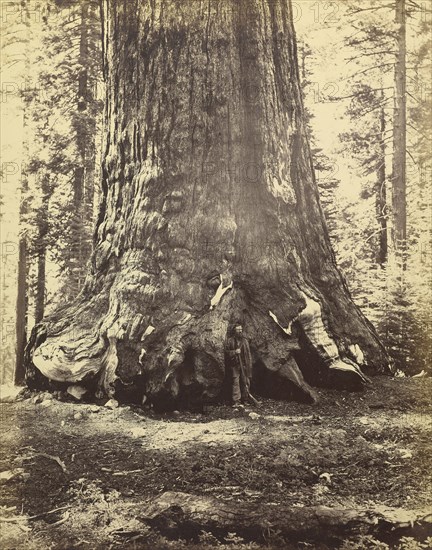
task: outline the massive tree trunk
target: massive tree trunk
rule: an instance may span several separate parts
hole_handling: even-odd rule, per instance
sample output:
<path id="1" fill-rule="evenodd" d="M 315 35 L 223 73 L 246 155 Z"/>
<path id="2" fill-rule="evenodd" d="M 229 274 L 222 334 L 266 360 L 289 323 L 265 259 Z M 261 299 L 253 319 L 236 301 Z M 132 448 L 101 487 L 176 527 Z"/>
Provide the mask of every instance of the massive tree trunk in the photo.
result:
<path id="1" fill-rule="evenodd" d="M 103 7 L 105 72 L 107 83 L 105 148 L 102 179 L 103 199 L 97 225 L 91 271 L 79 298 L 36 327 L 30 351 L 29 380 L 38 379 L 37 372 L 54 381 L 91 383 L 108 396 L 124 387 L 136 388 L 141 397 L 160 404 L 216 398 L 224 383 L 224 341 L 231 322 L 241 320 L 251 344 L 257 388 L 313 400 L 313 393 L 297 364 L 302 367 L 308 380 L 340 371 L 364 380 L 358 364 L 380 372 L 387 370 L 387 357 L 373 329 L 352 301 L 335 263 L 320 204 L 306 135 L 290 3 L 285 0 L 198 0 L 183 2 L 175 0 L 106 0 Z"/>

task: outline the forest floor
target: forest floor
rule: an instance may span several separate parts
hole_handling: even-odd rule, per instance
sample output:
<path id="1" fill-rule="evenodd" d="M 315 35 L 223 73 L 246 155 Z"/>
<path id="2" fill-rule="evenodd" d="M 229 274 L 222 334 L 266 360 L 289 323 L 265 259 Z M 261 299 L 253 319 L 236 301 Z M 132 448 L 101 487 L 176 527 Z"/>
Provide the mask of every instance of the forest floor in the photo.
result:
<path id="1" fill-rule="evenodd" d="M 237 411 L 225 406 L 208 407 L 203 414 L 178 412 L 163 415 L 124 405 L 113 409 L 98 405 L 62 402 L 46 394 L 35 394 L 21 401 L 1 404 L 0 490 L 2 497 L 0 512 L 0 548 L 34 550 L 56 549 L 175 548 L 353 548 L 429 548 L 431 534 L 423 531 L 416 536 L 383 542 L 373 536 L 360 535 L 354 530 L 342 539 L 330 541 L 324 536 L 309 536 L 303 525 L 299 535 L 288 539 L 275 529 L 248 532 L 170 529 L 169 523 L 158 527 L 146 521 L 143 512 L 148 504 L 168 491 L 215 498 L 236 507 L 246 503 L 259 506 L 305 508 L 322 505 L 333 508 L 368 510 L 387 507 L 400 512 L 417 511 L 421 514 L 431 513 L 432 493 L 432 379 L 395 379 L 376 377 L 372 387 L 361 394 L 319 389 L 320 400 L 315 406 L 263 399 L 259 406 Z"/>

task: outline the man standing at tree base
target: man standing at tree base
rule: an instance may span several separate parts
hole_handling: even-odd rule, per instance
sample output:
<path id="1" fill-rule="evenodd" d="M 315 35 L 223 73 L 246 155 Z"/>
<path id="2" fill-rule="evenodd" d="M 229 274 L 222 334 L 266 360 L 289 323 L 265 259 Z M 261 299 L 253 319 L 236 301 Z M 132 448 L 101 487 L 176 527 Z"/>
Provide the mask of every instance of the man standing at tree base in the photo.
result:
<path id="1" fill-rule="evenodd" d="M 227 365 L 231 373 L 232 379 L 232 402 L 233 406 L 238 406 L 242 403 L 245 404 L 249 401 L 256 403 L 256 400 L 250 395 L 250 382 L 252 375 L 252 359 L 248 340 L 243 336 L 243 329 L 242 324 L 238 323 L 233 326 L 233 335 L 227 338 L 225 348 L 227 361 Z"/>

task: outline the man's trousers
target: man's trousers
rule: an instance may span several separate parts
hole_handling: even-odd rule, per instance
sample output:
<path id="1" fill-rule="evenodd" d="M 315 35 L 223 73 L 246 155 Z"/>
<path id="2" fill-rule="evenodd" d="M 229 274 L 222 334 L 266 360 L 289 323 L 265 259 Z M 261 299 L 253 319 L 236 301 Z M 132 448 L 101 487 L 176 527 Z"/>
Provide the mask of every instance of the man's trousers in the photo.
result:
<path id="1" fill-rule="evenodd" d="M 235 365 L 232 365 L 231 369 L 232 371 L 232 400 L 234 405 L 241 402 L 245 403 L 248 401 L 249 393 L 250 381 L 248 377 L 244 373 L 239 364 Z"/>

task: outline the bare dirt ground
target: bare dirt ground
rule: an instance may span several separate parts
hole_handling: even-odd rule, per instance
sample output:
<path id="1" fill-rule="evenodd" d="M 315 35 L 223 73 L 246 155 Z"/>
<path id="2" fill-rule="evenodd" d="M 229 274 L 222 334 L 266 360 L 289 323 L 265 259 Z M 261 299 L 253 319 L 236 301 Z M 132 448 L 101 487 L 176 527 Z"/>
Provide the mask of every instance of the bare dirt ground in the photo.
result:
<path id="1" fill-rule="evenodd" d="M 235 411 L 228 407 L 208 407 L 202 415 L 183 412 L 162 415 L 128 406 L 111 409 L 98 405 L 63 402 L 46 395 L 34 394 L 21 402 L 1 404 L 1 430 L 0 473 L 0 486 L 2 497 L 0 512 L 0 548 L 4 549 L 219 548 L 392 548 L 411 549 L 430 548 L 432 533 L 425 530 L 395 533 L 393 539 L 361 535 L 354 529 L 344 539 L 330 540 L 324 534 L 308 534 L 305 526 L 289 539 L 276 529 L 242 531 L 178 528 L 169 521 L 157 526 L 148 522 L 143 511 L 162 494 L 172 492 L 214 497 L 235 507 L 247 503 L 265 507 L 305 508 L 316 506 L 370 510 L 391 508 L 401 514 L 416 511 L 423 516 L 431 513 L 432 489 L 431 477 L 432 379 L 402 379 L 374 378 L 374 386 L 361 393 L 319 390 L 320 402 L 313 406 L 264 399 L 258 407 Z"/>

